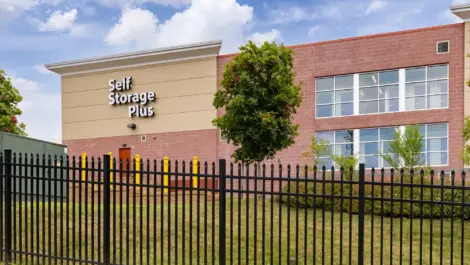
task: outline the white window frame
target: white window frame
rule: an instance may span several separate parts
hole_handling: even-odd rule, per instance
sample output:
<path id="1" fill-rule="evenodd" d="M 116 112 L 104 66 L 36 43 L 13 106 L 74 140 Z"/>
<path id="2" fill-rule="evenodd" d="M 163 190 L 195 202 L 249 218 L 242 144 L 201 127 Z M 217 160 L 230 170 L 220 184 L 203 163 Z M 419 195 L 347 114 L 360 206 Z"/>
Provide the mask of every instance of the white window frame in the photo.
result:
<path id="1" fill-rule="evenodd" d="M 339 130 L 323 131 L 319 131 L 315 133 L 328 132 L 333 132 L 333 141 L 328 144 L 331 145 L 332 145 L 333 149 L 332 147 L 333 154 L 337 155 L 336 154 L 336 145 L 347 145 L 349 144 L 353 146 L 353 153 L 355 153 L 356 148 L 354 144 L 356 140 L 356 134 L 357 130 L 343 129 L 345 130 Z M 336 143 L 336 132 L 338 132 L 339 131 L 353 131 L 353 137 L 352 142 L 342 143 Z M 318 157 L 319 160 L 327 158 L 327 159 L 331 159 L 329 157 L 321 156 L 323 157 Z M 337 165 L 336 166 L 332 160 L 332 165 L 336 167 Z"/>
<path id="2" fill-rule="evenodd" d="M 346 117 L 355 115 L 354 108 L 356 104 L 354 95 L 356 90 L 355 81 L 354 82 L 355 75 L 353 74 L 346 74 L 342 75 L 333 76 L 325 77 L 320 77 L 315 79 L 315 89 L 316 87 L 317 81 L 318 79 L 322 79 L 333 78 L 333 90 L 329 90 L 315 91 L 315 104 L 316 116 L 317 116 L 318 112 L 318 106 L 333 106 L 333 115 L 328 117 L 317 117 L 315 118 L 325 118 L 342 117 Z M 352 76 L 353 78 L 353 85 L 352 87 L 337 89 L 336 86 L 336 78 L 340 77 L 344 77 L 345 76 Z M 336 91 L 344 91 L 346 90 L 352 90 L 353 94 L 353 101 L 347 101 L 336 103 Z M 336 115 L 336 105 L 345 104 L 347 103 L 352 103 L 353 105 L 353 113 L 349 115 Z M 324 103 L 318 104 L 317 101 L 317 94 L 320 93 L 324 93 L 327 92 L 332 92 L 333 94 L 333 98 L 332 103 Z"/>
<path id="3" fill-rule="evenodd" d="M 334 78 L 334 85 L 333 90 L 320 91 L 316 92 L 316 83 L 318 79 L 327 78 L 332 78 L 352 75 L 350 74 L 320 77 L 315 78 L 315 119 L 325 119 L 341 117 L 359 116 L 368 115 L 378 115 L 392 113 L 416 111 L 423 111 L 437 109 L 444 109 L 449 108 L 449 88 L 450 84 L 449 79 L 449 63 L 445 64 L 437 64 L 422 66 L 376 71 L 352 74 L 353 76 L 353 115 L 344 115 L 336 116 L 336 102 L 335 104 L 336 96 L 336 81 Z M 359 113 L 360 106 L 359 79 L 360 74 L 372 73 L 376 72 L 377 73 L 391 71 L 395 71 L 399 70 L 399 82 L 393 85 L 399 85 L 399 98 L 398 96 L 399 105 L 398 111 L 388 112 L 382 112 L 362 114 Z M 425 108 L 417 110 L 406 110 L 406 98 L 412 98 L 410 97 L 406 97 L 406 84 L 422 82 L 425 81 L 425 88 L 426 92 L 425 96 Z M 426 67 L 425 76 L 425 80 L 422 81 L 406 82 L 406 69 L 420 68 L 421 67 Z M 434 66 L 442 66 L 447 65 L 447 77 L 437 79 L 427 80 L 427 68 Z M 447 80 L 447 93 L 439 93 L 427 94 L 427 82 L 438 81 L 441 80 Z M 428 108 L 428 97 L 434 95 L 447 95 L 447 107 Z M 317 104 L 317 93 L 328 92 L 328 91 L 333 92 L 333 103 L 329 104 Z M 318 117 L 317 106 L 324 106 L 327 105 L 333 105 L 333 115 L 325 117 Z M 349 87 L 345 89 L 338 89 L 338 91 L 350 89 Z M 380 98 L 377 98 L 378 104 L 380 104 Z M 348 101 L 337 104 L 348 103 L 352 103 Z M 392 85 L 391 83 L 386 85 Z M 392 99 L 391 97 L 386 99 Z M 368 101 L 367 99 L 362 101 Z"/>
<path id="4" fill-rule="evenodd" d="M 425 147 L 425 151 L 421 153 L 425 155 L 425 165 L 435 167 L 444 167 L 449 165 L 449 122 L 440 122 L 438 123 L 431 123 L 419 124 L 419 126 L 425 125 L 425 135 L 423 135 L 423 143 Z M 375 127 L 371 127 L 356 129 L 346 129 L 323 131 L 319 131 L 315 133 L 326 132 L 334 132 L 333 137 L 333 142 L 329 142 L 333 147 L 333 152 L 337 151 L 336 150 L 336 131 L 344 131 L 353 130 L 353 142 L 351 143 L 353 146 L 353 153 L 360 158 L 360 143 L 379 142 L 379 152 L 381 149 L 381 143 L 385 142 L 389 142 L 392 140 L 380 140 L 380 129 L 385 128 L 396 128 L 403 134 L 405 131 L 406 125 L 402 125 L 400 126 L 389 126 Z M 436 125 L 439 124 L 446 124 L 447 128 L 446 137 L 427 137 L 428 125 Z M 428 151 L 427 142 L 428 139 L 442 139 L 447 138 L 447 151 Z M 432 165 L 428 165 L 428 161 L 427 156 L 428 153 L 442 153 L 447 152 L 447 164 Z M 360 129 L 378 129 L 378 141 L 360 141 Z M 379 153 L 379 166 L 377 169 L 383 168 L 388 169 L 392 167 L 383 167 L 383 159 L 381 158 Z M 319 157 L 319 159 L 323 159 L 328 157 Z M 365 156 L 375 156 L 373 155 L 362 155 Z M 334 161 L 332 166 L 335 166 Z M 371 169 L 369 166 L 367 169 Z"/>
<path id="5" fill-rule="evenodd" d="M 358 105 L 359 103 L 359 115 L 379 114 L 386 113 L 391 113 L 400 111 L 400 105 L 399 106 L 398 110 L 394 111 L 388 111 L 380 112 L 380 101 L 390 100 L 397 99 L 399 104 L 400 104 L 400 98 L 400 94 L 398 94 L 398 97 L 393 97 L 385 98 L 381 99 L 379 91 L 380 91 L 380 87 L 393 86 L 398 86 L 398 90 L 399 90 L 400 78 L 400 74 L 399 69 L 393 69 L 391 70 L 375 71 L 362 73 L 358 74 L 360 81 L 360 75 L 369 74 L 377 74 L 377 85 L 365 86 L 360 86 L 360 84 L 358 84 L 359 96 L 360 97 L 360 91 L 361 89 L 374 87 L 377 89 L 377 98 L 373 99 L 371 99 L 361 100 L 359 97 Z M 380 73 L 388 72 L 392 72 L 397 70 L 398 74 L 398 78 L 399 78 L 397 83 L 383 84 L 382 86 L 380 83 Z M 371 113 L 366 113 L 360 114 L 360 103 L 363 102 L 374 102 L 372 101 L 377 101 L 377 112 Z"/>
<path id="6" fill-rule="evenodd" d="M 405 68 L 405 90 L 406 88 L 406 84 L 410 84 L 423 83 L 424 81 L 425 87 L 425 92 L 424 96 L 425 100 L 425 107 L 424 109 L 412 110 L 406 110 L 406 99 L 409 98 L 424 97 L 422 96 L 406 96 L 406 93 L 405 96 L 405 110 L 408 111 L 420 111 L 436 109 L 443 109 L 448 108 L 449 104 L 449 65 L 447 64 L 435 64 L 437 65 L 432 65 L 416 67 Z M 406 70 L 409 69 L 415 69 L 422 68 L 424 67 L 425 69 L 425 79 L 423 80 L 418 81 L 406 82 Z M 443 65 L 447 66 L 447 74 L 446 78 L 444 78 L 432 79 L 428 80 L 428 69 L 429 67 L 440 66 L 445 66 Z M 447 80 L 447 92 L 445 93 L 438 93 L 428 94 L 428 82 L 442 81 L 443 80 Z M 446 107 L 429 108 L 428 105 L 428 100 L 429 96 L 433 96 L 436 95 L 447 95 L 447 102 Z"/>
<path id="7" fill-rule="evenodd" d="M 436 44 L 436 54 L 440 55 L 441 54 L 446 54 L 450 53 L 450 48 L 451 50 L 450 44 L 450 40 L 440 40 L 442 41 L 437 41 Z M 439 52 L 438 49 L 439 43 L 444 43 L 442 42 L 447 42 L 448 44 L 448 51 L 446 52 Z"/>
<path id="8" fill-rule="evenodd" d="M 364 128 L 359 129 L 359 149 L 358 149 L 360 152 L 360 145 L 364 143 L 378 143 L 378 151 L 380 151 L 376 154 L 370 155 L 363 154 L 365 155 L 360 155 L 358 151 L 359 157 L 360 160 L 360 157 L 369 157 L 378 156 L 378 167 L 376 168 L 391 168 L 389 167 L 383 167 L 384 163 L 383 159 L 380 155 L 380 154 L 382 147 L 382 143 L 386 142 L 390 142 L 394 140 L 382 140 L 380 137 L 381 133 L 380 132 L 381 129 L 386 129 L 393 128 L 398 130 L 401 131 L 401 127 L 405 127 L 403 126 L 388 126 L 384 127 Z M 377 129 L 378 134 L 377 137 L 377 141 L 360 141 L 360 130 L 367 130 L 369 129 Z"/>

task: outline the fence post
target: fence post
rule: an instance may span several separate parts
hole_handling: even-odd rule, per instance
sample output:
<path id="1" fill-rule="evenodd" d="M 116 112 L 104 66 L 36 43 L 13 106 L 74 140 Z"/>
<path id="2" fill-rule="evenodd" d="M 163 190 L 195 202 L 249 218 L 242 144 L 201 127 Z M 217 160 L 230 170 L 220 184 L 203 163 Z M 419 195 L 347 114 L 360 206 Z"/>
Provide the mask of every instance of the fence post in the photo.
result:
<path id="1" fill-rule="evenodd" d="M 193 184 L 192 186 L 193 188 L 197 188 L 199 184 L 199 179 L 197 175 L 198 171 L 198 158 L 199 157 L 195 156 L 193 158 L 193 166 L 192 170 L 193 176 L 192 180 Z"/>
<path id="2" fill-rule="evenodd" d="M 105 154 L 103 159 L 104 163 L 103 167 L 104 177 L 104 197 L 103 201 L 104 205 L 103 218 L 103 260 L 105 265 L 110 265 L 110 188 L 111 190 L 110 183 L 110 156 Z"/>
<path id="3" fill-rule="evenodd" d="M 165 188 L 163 190 L 164 193 L 168 193 L 169 189 L 168 190 L 169 182 L 169 178 L 168 174 L 169 168 L 169 159 L 166 155 L 164 158 L 164 165 L 163 172 L 165 173 L 164 176 L 163 181 L 163 185 Z"/>
<path id="4" fill-rule="evenodd" d="M 12 192 L 11 188 L 12 184 L 12 154 L 11 150 L 7 149 L 5 151 L 5 221 L 4 219 L 5 225 L 5 248 L 4 263 L 7 265 L 11 264 L 12 258 Z"/>
<path id="5" fill-rule="evenodd" d="M 82 154 L 82 159 L 81 164 L 82 170 L 81 175 L 82 181 L 86 181 L 86 175 L 87 159 L 87 154 L 88 153 L 84 152 Z"/>
<path id="6" fill-rule="evenodd" d="M 359 205 L 358 228 L 358 263 L 359 265 L 363 265 L 364 263 L 364 217 L 365 213 L 364 209 L 365 199 L 365 165 L 366 164 L 362 163 L 359 166 L 359 194 L 358 201 Z"/>
<path id="7" fill-rule="evenodd" d="M 225 265 L 226 259 L 226 201 L 226 159 L 220 159 L 219 162 L 219 220 L 219 265 Z"/>

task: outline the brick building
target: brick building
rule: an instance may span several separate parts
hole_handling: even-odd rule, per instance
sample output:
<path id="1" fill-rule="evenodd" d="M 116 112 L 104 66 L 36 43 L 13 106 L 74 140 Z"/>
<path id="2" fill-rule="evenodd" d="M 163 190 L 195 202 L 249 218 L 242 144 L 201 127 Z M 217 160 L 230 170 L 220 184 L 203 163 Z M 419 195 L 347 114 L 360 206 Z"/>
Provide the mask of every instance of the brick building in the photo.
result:
<path id="1" fill-rule="evenodd" d="M 419 124 L 425 140 L 423 158 L 429 165 L 445 168 L 460 168 L 464 167 L 460 154 L 464 144 L 461 134 L 465 114 L 469 114 L 470 89 L 465 83 L 470 74 L 470 65 L 466 56 L 470 51 L 470 23 L 455 24 L 291 46 L 294 52 L 294 65 L 297 81 L 303 81 L 302 93 L 303 101 L 294 120 L 300 125 L 300 134 L 293 146 L 281 152 L 272 162 L 293 163 L 305 163 L 302 153 L 308 150 L 312 136 L 329 140 L 336 154 L 358 154 L 368 167 L 387 166 L 378 154 L 387 150 L 388 143 L 395 130 L 403 130 L 405 125 Z M 83 152 L 98 156 L 111 151 L 122 159 L 139 153 L 144 158 L 163 158 L 190 160 L 195 155 L 202 161 L 214 161 L 220 158 L 229 158 L 234 148 L 225 142 L 211 122 L 221 112 L 212 107 L 212 97 L 220 83 L 224 67 L 234 55 L 218 55 L 222 42 L 210 42 L 191 45 L 46 65 L 48 69 L 61 75 L 62 87 L 62 124 L 63 142 L 73 156 Z M 451 11 L 465 19 L 470 18 L 470 9 L 466 6 L 454 6 Z"/>

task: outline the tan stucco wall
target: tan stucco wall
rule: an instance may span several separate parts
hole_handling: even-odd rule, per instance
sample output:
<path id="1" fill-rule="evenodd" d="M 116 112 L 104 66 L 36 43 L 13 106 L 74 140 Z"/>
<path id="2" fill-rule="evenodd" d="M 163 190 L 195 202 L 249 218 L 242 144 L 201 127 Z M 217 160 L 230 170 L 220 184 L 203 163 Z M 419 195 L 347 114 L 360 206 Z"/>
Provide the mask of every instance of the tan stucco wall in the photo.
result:
<path id="1" fill-rule="evenodd" d="M 69 76 L 62 76 L 62 125 L 63 139 L 68 140 L 103 137 L 172 132 L 210 129 L 214 128 L 211 122 L 216 116 L 216 111 L 212 105 L 213 95 L 216 91 L 216 57 L 212 58 L 134 68 L 122 70 Z M 122 93 L 155 92 L 157 99 L 153 102 L 149 102 L 146 106 L 156 108 L 154 117 L 141 118 L 137 117 L 128 118 L 128 107 L 136 104 L 109 105 L 109 93 L 108 80 L 113 79 L 120 80 L 126 77 L 132 77 L 132 89 Z M 137 129 L 133 130 L 126 127 L 131 123 L 137 124 Z"/>

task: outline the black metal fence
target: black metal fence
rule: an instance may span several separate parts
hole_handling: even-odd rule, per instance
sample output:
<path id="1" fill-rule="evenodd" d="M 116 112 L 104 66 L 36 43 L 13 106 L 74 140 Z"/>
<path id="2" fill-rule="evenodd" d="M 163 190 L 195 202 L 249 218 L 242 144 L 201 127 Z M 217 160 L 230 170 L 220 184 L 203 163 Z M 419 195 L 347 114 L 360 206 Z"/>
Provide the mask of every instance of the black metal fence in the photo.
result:
<path id="1" fill-rule="evenodd" d="M 470 250 L 469 240 L 470 196 L 464 172 L 445 174 L 441 172 L 374 170 L 366 171 L 362 163 L 357 171 L 348 172 L 304 167 L 227 164 L 225 160 L 210 164 L 199 164 L 195 172 L 193 163 L 141 160 L 138 165 L 133 161 L 110 161 L 109 156 L 85 161 L 85 168 L 80 158 L 56 157 L 15 154 L 7 149 L 0 157 L 0 181 L 1 259 L 8 264 L 249 264 L 470 264 L 470 258 L 464 255 Z"/>

